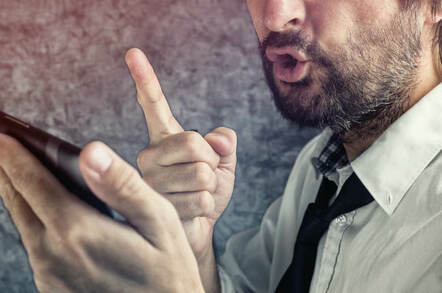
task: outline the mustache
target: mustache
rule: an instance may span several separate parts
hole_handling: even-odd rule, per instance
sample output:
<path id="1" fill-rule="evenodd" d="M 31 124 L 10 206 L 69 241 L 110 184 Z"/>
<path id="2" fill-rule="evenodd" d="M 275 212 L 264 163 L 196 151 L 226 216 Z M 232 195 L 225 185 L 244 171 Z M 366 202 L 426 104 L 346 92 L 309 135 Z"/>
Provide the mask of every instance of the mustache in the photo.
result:
<path id="1" fill-rule="evenodd" d="M 268 36 L 259 44 L 259 49 L 264 60 L 268 61 L 265 53 L 267 48 L 270 47 L 280 48 L 289 46 L 295 49 L 303 52 L 313 61 L 326 67 L 333 68 L 334 66 L 332 60 L 325 51 L 324 51 L 315 43 L 309 40 L 309 39 L 302 30 L 296 30 L 298 31 L 278 32 L 270 32 Z"/>
<path id="2" fill-rule="evenodd" d="M 276 32 L 270 32 L 268 36 L 264 39 L 262 43 L 260 43 L 260 47 L 261 51 L 265 51 L 268 47 L 274 47 L 279 48 L 289 46 L 301 51 L 305 51 L 307 53 L 312 48 L 312 44 L 307 40 L 302 31 L 292 31 L 290 32 L 282 32 L 284 33 Z"/>

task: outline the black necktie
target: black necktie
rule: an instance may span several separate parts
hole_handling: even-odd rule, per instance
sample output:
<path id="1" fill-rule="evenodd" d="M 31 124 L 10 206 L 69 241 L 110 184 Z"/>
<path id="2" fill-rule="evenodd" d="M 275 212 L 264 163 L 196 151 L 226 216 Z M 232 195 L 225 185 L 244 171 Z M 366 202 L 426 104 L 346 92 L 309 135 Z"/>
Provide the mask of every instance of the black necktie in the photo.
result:
<path id="1" fill-rule="evenodd" d="M 318 244 L 322 235 L 326 232 L 331 221 L 341 215 L 347 213 L 365 205 L 373 201 L 372 197 L 354 172 L 344 184 L 337 198 L 330 206 L 328 205 L 331 198 L 335 193 L 337 188 L 336 184 L 324 177 L 322 182 L 315 202 L 309 204 L 305 214 L 297 236 L 292 262 L 280 282 L 275 293 L 308 293 L 314 270 Z"/>

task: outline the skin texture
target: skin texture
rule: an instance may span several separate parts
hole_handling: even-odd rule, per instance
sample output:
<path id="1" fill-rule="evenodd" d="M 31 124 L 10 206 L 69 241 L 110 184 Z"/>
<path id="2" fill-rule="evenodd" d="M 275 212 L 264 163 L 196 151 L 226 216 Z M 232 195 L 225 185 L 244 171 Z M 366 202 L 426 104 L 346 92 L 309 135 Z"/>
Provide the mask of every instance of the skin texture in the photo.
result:
<path id="1" fill-rule="evenodd" d="M 149 131 L 150 145 L 138 155 L 138 165 L 143 177 L 102 143 L 94 142 L 85 147 L 80 156 L 80 169 L 88 184 L 97 196 L 126 217 L 129 225 L 108 219 L 67 192 L 39 162 L 15 140 L 0 134 L 0 193 L 20 233 L 29 257 L 37 287 L 42 293 L 75 292 L 220 292 L 212 245 L 213 226 L 225 208 L 232 194 L 236 161 L 236 135 L 231 129 L 218 128 L 203 137 L 197 133 L 183 130 L 172 114 L 150 63 L 140 50 L 132 49 L 127 53 L 126 60 L 137 89 L 137 98 L 145 114 Z M 270 33 L 302 31 L 306 39 L 315 44 L 332 57 L 348 45 L 349 36 L 359 28 L 387 27 L 399 10 L 399 1 L 371 0 L 247 0 L 259 41 L 263 42 Z M 420 32 L 420 58 L 417 63 L 415 87 L 410 91 L 408 105 L 413 105 L 442 79 L 434 71 L 431 49 L 432 28 L 442 17 L 442 11 L 432 18 L 429 8 L 424 5 L 418 12 L 415 24 Z M 371 136 L 364 140 L 350 140 L 345 145 L 349 159 L 353 158 L 370 145 L 376 136 Z M 312 83 L 302 91 L 311 95 L 322 88 L 317 79 L 312 79 Z M 328 74 L 317 64 L 312 64 L 309 69 L 318 76 Z M 274 85 L 283 94 L 290 93 L 290 88 L 276 80 Z M 307 107 L 311 101 L 305 100 Z"/>

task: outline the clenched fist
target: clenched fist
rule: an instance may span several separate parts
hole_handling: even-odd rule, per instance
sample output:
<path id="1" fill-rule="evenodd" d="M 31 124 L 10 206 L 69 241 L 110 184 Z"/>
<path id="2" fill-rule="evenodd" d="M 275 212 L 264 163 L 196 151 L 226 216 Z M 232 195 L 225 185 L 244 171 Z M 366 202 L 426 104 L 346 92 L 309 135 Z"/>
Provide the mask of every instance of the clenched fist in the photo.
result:
<path id="1" fill-rule="evenodd" d="M 198 261 L 212 252 L 212 246 L 213 226 L 228 204 L 233 190 L 235 175 L 237 138 L 234 131 L 223 127 L 214 130 L 203 137 L 199 133 L 192 131 L 184 131 L 172 114 L 153 69 L 145 55 L 139 49 L 131 49 L 126 56 L 126 61 L 137 88 L 137 98 L 144 112 L 149 133 L 150 145 L 138 155 L 137 163 L 145 181 L 174 205 L 182 221 L 189 242 Z"/>

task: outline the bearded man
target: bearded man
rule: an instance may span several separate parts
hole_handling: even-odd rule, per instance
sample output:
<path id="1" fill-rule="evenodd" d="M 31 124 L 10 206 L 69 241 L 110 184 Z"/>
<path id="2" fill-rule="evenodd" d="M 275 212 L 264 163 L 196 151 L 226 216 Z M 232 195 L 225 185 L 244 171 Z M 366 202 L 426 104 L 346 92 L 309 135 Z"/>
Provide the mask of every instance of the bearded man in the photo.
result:
<path id="1" fill-rule="evenodd" d="M 220 263 L 216 264 L 212 244 L 213 226 L 226 207 L 233 190 L 236 159 L 236 135 L 230 128 L 218 128 L 203 137 L 194 131 L 184 131 L 171 113 L 152 68 L 142 52 L 134 48 L 127 53 L 126 60 L 138 90 L 138 99 L 144 111 L 149 129 L 150 145 L 139 154 L 137 162 L 143 177 L 102 143 L 93 142 L 82 151 L 79 164 L 85 180 L 97 196 L 126 217 L 129 225 L 106 218 L 72 196 L 27 152 L 14 139 L 0 135 L 1 193 L 21 234 L 31 262 L 37 287 L 42 292 L 379 292 L 439 292 L 442 287 L 442 123 L 440 116 L 442 105 L 442 2 L 437 0 L 247 0 L 261 49 L 264 71 L 278 108 L 284 116 L 300 125 L 324 128 L 323 132 L 306 145 L 296 161 L 283 195 L 270 206 L 259 227 L 233 236 Z"/>

